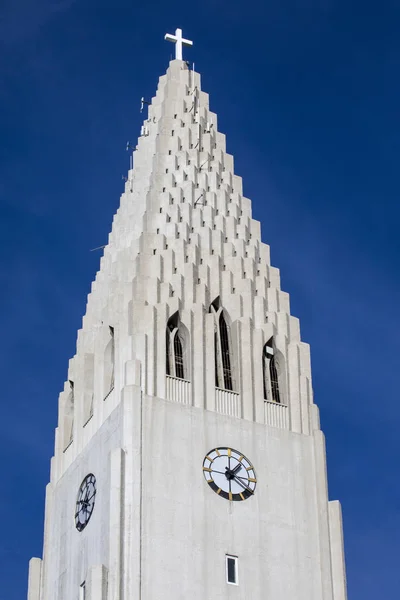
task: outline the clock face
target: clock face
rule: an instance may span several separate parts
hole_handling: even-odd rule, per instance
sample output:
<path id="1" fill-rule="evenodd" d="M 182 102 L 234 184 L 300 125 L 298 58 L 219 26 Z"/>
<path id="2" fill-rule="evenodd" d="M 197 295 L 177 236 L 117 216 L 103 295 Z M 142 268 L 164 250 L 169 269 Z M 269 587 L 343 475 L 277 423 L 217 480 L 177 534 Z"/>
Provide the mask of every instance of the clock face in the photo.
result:
<path id="1" fill-rule="evenodd" d="M 247 499 L 254 494 L 257 482 L 254 468 L 248 459 L 240 452 L 228 447 L 220 447 L 212 450 L 206 455 L 203 464 L 203 473 L 206 480 L 210 487 L 219 495 L 224 498 L 234 501 L 239 501 Z"/>
<path id="2" fill-rule="evenodd" d="M 79 489 L 76 503 L 75 516 L 75 524 L 78 531 L 82 531 L 88 523 L 91 517 L 94 508 L 96 492 L 96 479 L 93 474 L 89 474 L 84 479 Z"/>

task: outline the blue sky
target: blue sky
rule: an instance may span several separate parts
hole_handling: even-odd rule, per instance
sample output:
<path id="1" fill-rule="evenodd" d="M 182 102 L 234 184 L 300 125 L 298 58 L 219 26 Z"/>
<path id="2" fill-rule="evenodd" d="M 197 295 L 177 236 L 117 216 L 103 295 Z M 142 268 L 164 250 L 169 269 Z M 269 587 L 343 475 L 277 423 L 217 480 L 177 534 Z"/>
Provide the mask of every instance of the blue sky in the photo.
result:
<path id="1" fill-rule="evenodd" d="M 321 0 L 249 2 L 205 0 L 199 5 L 182 1 L 157 3 L 93 0 L 3 0 L 0 6 L 0 262 L 3 359 L 1 363 L 2 417 L 0 424 L 0 452 L 3 473 L 0 500 L 3 521 L 0 549 L 1 600 L 25 599 L 28 559 L 41 554 L 44 497 L 53 445 L 58 393 L 63 386 L 91 283 L 99 263 L 99 254 L 88 250 L 106 242 L 129 162 L 124 143 L 137 138 L 141 121 L 140 96 L 151 97 L 174 49 L 162 37 L 179 26 L 196 44 L 185 53 L 202 74 L 202 84 L 219 119 L 219 129 L 227 134 L 227 150 L 234 155 L 236 172 L 243 177 L 245 194 L 252 199 L 254 216 L 262 222 L 263 240 L 271 245 L 272 263 L 281 269 L 283 288 L 291 294 L 292 313 L 301 318 L 302 338 L 311 344 L 314 390 L 327 442 L 330 498 L 342 500 L 344 518 L 349 600 L 370 600 L 398 597 L 400 543 L 399 418 L 399 257 L 400 65 L 400 5 L 396 1 Z"/>

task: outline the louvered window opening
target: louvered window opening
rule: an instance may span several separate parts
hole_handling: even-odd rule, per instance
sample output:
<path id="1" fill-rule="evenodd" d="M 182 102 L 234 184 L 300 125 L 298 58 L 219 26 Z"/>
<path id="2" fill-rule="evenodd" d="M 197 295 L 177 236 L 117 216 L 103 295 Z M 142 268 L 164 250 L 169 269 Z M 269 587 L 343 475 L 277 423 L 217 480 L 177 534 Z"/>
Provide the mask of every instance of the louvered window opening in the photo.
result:
<path id="1" fill-rule="evenodd" d="M 170 360 L 170 331 L 168 327 L 167 326 L 166 335 L 166 371 L 167 375 L 171 375 Z"/>
<path id="2" fill-rule="evenodd" d="M 270 372 L 271 389 L 272 395 L 272 400 L 277 403 L 280 403 L 279 383 L 277 370 L 275 362 L 275 358 L 273 355 L 270 360 L 269 370 Z"/>
<path id="3" fill-rule="evenodd" d="M 220 325 L 220 340 L 221 346 L 224 387 L 227 390 L 233 390 L 233 385 L 231 363 L 230 351 L 229 346 L 229 342 L 228 329 L 223 315 L 221 313 L 219 327 Z"/>
<path id="4" fill-rule="evenodd" d="M 166 374 L 181 379 L 185 379 L 185 368 L 183 352 L 183 345 L 182 340 L 179 334 L 179 329 L 168 324 L 166 332 Z"/>
<path id="5" fill-rule="evenodd" d="M 175 333 L 174 340 L 174 348 L 175 370 L 175 376 L 178 378 L 184 379 L 184 370 L 183 351 L 182 344 L 178 332 Z"/>
<path id="6" fill-rule="evenodd" d="M 215 386 L 218 387 L 222 387 L 222 386 L 219 381 L 219 376 L 218 359 L 218 355 L 217 357 L 218 352 L 217 350 L 219 342 L 218 335 L 217 331 L 215 331 L 214 338 L 214 346 L 215 350 L 214 354 L 215 372 Z"/>

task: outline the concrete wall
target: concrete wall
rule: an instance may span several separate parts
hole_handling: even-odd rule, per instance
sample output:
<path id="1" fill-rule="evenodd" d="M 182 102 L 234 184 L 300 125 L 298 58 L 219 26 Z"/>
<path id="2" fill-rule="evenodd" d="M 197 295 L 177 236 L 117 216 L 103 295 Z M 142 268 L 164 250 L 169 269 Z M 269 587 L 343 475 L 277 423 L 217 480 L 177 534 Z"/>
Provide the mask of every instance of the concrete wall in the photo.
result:
<path id="1" fill-rule="evenodd" d="M 37 586 L 33 572 L 31 600 L 78 600 L 79 584 L 88 581 L 87 600 L 121 600 L 134 597 L 149 600 L 191 598 L 263 598 L 307 600 L 345 600 L 345 582 L 341 528 L 337 503 L 329 505 L 326 486 L 325 459 L 320 437 L 307 436 L 161 399 L 143 396 L 138 385 L 125 388 L 121 403 L 108 419 L 79 458 L 51 490 L 52 502 L 45 537 L 45 554 L 41 597 L 33 595 Z M 245 454 L 255 468 L 258 483 L 254 496 L 242 502 L 230 502 L 217 495 L 205 481 L 202 468 L 204 456 L 212 449 L 221 446 L 229 446 Z M 74 527 L 74 514 L 77 491 L 82 480 L 88 472 L 94 473 L 97 480 L 96 504 L 89 524 L 80 534 Z M 225 573 L 225 554 L 239 556 L 239 587 L 227 585 Z"/>
<path id="2" fill-rule="evenodd" d="M 149 398 L 144 405 L 143 432 L 143 459 L 142 592 L 145 599 L 168 598 L 174 599 L 261 598 L 279 600 L 317 600 L 333 598 L 331 574 L 321 571 L 320 544 L 329 544 L 329 539 L 323 541 L 316 493 L 317 477 L 314 454 L 316 450 L 313 437 L 304 436 L 242 420 Z M 205 482 L 202 469 L 204 457 L 213 447 L 230 446 L 242 452 L 251 460 L 257 474 L 257 487 L 254 496 L 242 502 L 230 502 L 217 495 Z M 225 554 L 239 556 L 239 588 L 227 585 L 225 575 Z M 326 488 L 323 493 L 327 507 Z"/>

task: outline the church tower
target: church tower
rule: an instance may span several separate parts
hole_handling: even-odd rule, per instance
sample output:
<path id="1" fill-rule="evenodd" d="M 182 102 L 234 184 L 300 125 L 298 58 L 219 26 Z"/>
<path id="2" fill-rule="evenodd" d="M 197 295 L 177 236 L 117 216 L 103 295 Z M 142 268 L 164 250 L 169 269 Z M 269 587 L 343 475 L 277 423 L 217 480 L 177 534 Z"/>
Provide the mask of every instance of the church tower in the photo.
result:
<path id="1" fill-rule="evenodd" d="M 243 196 L 241 178 L 235 175 L 233 157 L 226 153 L 225 136 L 218 131 L 216 115 L 209 109 L 209 96 L 201 90 L 200 76 L 182 60 L 182 31 L 165 37 L 175 43 L 176 52 L 149 106 L 106 248 L 87 303 L 87 308 L 59 403 L 59 417 L 46 500 L 43 558 L 30 560 L 28 600 L 347 600 L 340 503 L 328 499 L 324 440 L 312 394 L 309 346 L 301 341 L 298 319 L 290 315 L 288 295 L 280 289 L 279 271 L 270 264 L 269 247 L 261 241 L 260 224 L 252 218 L 250 200 Z"/>

